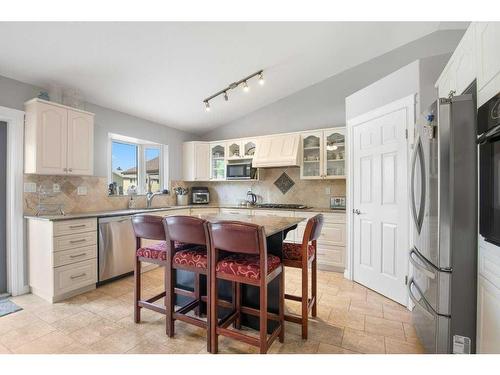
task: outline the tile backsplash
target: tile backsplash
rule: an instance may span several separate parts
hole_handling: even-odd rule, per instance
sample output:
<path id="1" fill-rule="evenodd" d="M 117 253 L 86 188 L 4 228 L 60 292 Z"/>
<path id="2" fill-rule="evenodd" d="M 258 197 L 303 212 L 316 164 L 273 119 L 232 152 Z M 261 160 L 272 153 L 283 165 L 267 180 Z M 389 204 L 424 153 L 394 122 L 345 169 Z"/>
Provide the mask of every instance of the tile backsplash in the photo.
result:
<path id="1" fill-rule="evenodd" d="M 237 204 L 246 198 L 247 189 L 251 187 L 253 192 L 258 196 L 258 201 L 266 203 L 291 203 L 304 204 L 312 207 L 329 208 L 330 196 L 345 196 L 345 180 L 300 180 L 299 168 L 271 168 L 260 170 L 260 181 L 198 182 L 194 183 L 178 181 L 171 181 L 172 189 L 176 186 L 190 187 L 195 186 L 207 186 L 210 191 L 210 202 L 214 204 Z M 107 189 L 107 177 L 69 176 L 58 176 L 25 174 L 24 183 L 35 183 L 37 187 L 52 191 L 55 183 L 59 186 L 60 192 L 52 193 L 50 197 L 45 198 L 46 203 L 60 204 L 66 213 L 74 213 L 124 209 L 128 208 L 129 197 L 123 196 L 109 197 Z M 26 214 L 35 214 L 39 199 L 38 193 L 24 192 L 24 210 Z M 294 182 L 293 186 L 284 195 L 274 183 L 284 171 Z M 153 201 L 153 208 L 176 205 L 175 194 L 157 196 Z M 135 204 L 138 209 L 146 206 L 146 200 L 144 196 L 137 196 Z M 78 195 L 78 188 L 82 192 L 86 191 L 86 195 Z"/>
<path id="2" fill-rule="evenodd" d="M 24 183 L 36 183 L 37 189 L 41 187 L 47 190 L 53 190 L 54 183 L 59 185 L 60 192 L 56 193 L 52 193 L 50 197 L 45 198 L 45 203 L 54 203 L 61 204 L 65 213 L 74 213 L 124 209 L 128 208 L 129 197 L 125 196 L 108 197 L 107 177 L 71 176 L 60 176 L 40 175 L 24 174 Z M 24 192 L 24 213 L 31 214 L 35 213 L 39 200 L 37 193 L 30 193 Z M 152 206 L 157 207 L 169 206 L 174 204 L 176 198 L 169 195 L 162 195 L 154 198 Z M 141 208 L 146 207 L 146 201 L 145 196 L 136 196 L 135 201 L 136 207 Z M 82 192 L 86 190 L 86 195 L 78 195 L 78 187 Z"/>
<path id="3" fill-rule="evenodd" d="M 300 180 L 300 170 L 297 166 L 292 168 L 268 168 L 259 170 L 260 176 L 260 181 L 235 181 L 207 182 L 185 183 L 189 186 L 208 186 L 210 193 L 210 203 L 233 204 L 237 204 L 242 200 L 246 199 L 247 190 L 251 187 L 253 192 L 258 196 L 259 203 L 305 204 L 312 207 L 323 208 L 330 208 L 330 196 L 345 196 L 346 192 L 346 185 L 344 179 L 334 180 Z M 280 177 L 284 171 L 294 181 L 293 185 L 284 195 L 274 183 Z"/>

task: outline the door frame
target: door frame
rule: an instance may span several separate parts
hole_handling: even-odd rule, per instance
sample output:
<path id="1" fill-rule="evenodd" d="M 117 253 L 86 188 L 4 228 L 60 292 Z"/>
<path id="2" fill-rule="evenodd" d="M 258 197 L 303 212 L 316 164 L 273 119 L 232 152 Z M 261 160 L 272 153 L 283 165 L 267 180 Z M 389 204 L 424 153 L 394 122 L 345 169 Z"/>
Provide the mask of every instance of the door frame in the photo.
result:
<path id="1" fill-rule="evenodd" d="M 6 222 L 7 286 L 7 290 L 12 296 L 29 293 L 29 284 L 25 282 L 26 268 L 26 261 L 24 245 L 23 191 L 24 167 L 24 118 L 25 112 L 18 110 L 0 106 L 0 121 L 7 122 L 7 183 L 6 192 L 7 198 L 6 211 Z"/>
<path id="2" fill-rule="evenodd" d="M 347 135 L 349 147 L 347 149 L 347 156 L 348 170 L 346 184 L 346 193 L 347 197 L 346 201 L 347 229 L 347 245 L 346 268 L 343 276 L 352 281 L 354 277 L 354 266 L 353 262 L 354 256 L 354 216 L 352 211 L 354 198 L 354 190 L 353 186 L 354 170 L 353 162 L 354 142 L 353 135 L 355 127 L 375 118 L 382 116 L 390 112 L 396 111 L 400 109 L 406 109 L 407 121 L 407 137 L 406 141 L 407 147 L 407 160 L 409 160 L 411 151 L 410 148 L 413 142 L 413 132 L 416 116 L 416 94 L 412 94 L 408 96 L 372 110 L 351 119 L 347 120 Z M 412 234 L 410 227 L 410 212 L 408 206 L 404 224 L 407 228 L 407 248 L 409 249 Z M 409 169 L 407 164 L 407 169 L 406 178 L 409 187 Z M 406 271 L 408 276 L 409 267 L 406 261 Z"/>

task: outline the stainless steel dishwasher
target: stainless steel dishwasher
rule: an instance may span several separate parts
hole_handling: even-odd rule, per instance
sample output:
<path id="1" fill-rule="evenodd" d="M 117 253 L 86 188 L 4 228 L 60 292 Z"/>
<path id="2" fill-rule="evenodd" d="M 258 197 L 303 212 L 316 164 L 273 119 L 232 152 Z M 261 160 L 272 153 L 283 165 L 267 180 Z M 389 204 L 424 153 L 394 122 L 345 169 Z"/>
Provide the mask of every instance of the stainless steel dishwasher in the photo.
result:
<path id="1" fill-rule="evenodd" d="M 98 263 L 99 267 L 98 274 L 98 282 L 100 283 L 129 273 L 133 271 L 134 267 L 136 240 L 131 220 L 131 216 L 120 216 L 116 217 L 98 218 L 99 234 Z"/>

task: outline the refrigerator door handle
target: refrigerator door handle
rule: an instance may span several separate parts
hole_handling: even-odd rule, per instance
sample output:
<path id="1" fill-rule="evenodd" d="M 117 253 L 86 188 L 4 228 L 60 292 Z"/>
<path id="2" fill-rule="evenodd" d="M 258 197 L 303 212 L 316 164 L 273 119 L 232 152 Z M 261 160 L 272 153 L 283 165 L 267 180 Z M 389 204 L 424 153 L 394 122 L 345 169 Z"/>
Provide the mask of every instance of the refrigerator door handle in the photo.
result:
<path id="1" fill-rule="evenodd" d="M 434 269 L 432 269 L 426 266 L 427 262 L 417 253 L 415 249 L 410 250 L 410 255 L 409 257 L 410 263 L 426 276 L 431 279 L 435 279 L 436 275 L 434 271 Z M 420 263 L 415 259 L 415 258 L 419 259 Z"/>
<path id="2" fill-rule="evenodd" d="M 420 233 L 424 217 L 426 186 L 425 164 L 424 163 L 423 151 L 421 139 L 419 137 L 415 151 L 413 155 L 411 177 L 410 193 L 411 195 L 410 199 L 411 205 L 412 216 L 417 229 L 418 233 Z M 417 209 L 415 199 L 415 191 L 416 171 L 417 161 L 419 162 L 420 168 L 421 191 L 420 192 L 420 204 L 417 213 Z"/>
<path id="3" fill-rule="evenodd" d="M 420 308 L 423 313 L 429 318 L 432 319 L 436 319 L 437 315 L 438 314 L 432 314 L 429 310 L 430 308 L 432 312 L 432 309 L 428 304 L 422 296 L 420 300 L 419 300 L 413 295 L 412 290 L 412 285 L 414 286 L 417 291 L 421 296 L 423 295 L 418 287 L 412 278 L 409 282 L 408 285 L 408 293 L 410 298 L 415 305 L 415 306 Z M 419 302 L 422 301 L 423 303 Z"/>

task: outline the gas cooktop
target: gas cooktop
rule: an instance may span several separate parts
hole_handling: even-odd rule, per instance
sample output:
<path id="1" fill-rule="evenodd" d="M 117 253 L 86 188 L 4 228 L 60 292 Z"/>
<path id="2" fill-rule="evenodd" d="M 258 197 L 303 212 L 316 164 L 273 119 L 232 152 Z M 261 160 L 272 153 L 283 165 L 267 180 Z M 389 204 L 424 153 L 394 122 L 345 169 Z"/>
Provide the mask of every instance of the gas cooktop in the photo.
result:
<path id="1" fill-rule="evenodd" d="M 308 207 L 304 205 L 298 204 L 280 204 L 268 203 L 265 203 L 261 204 L 257 204 L 256 207 L 263 208 L 272 208 L 291 209 L 307 209 Z"/>

